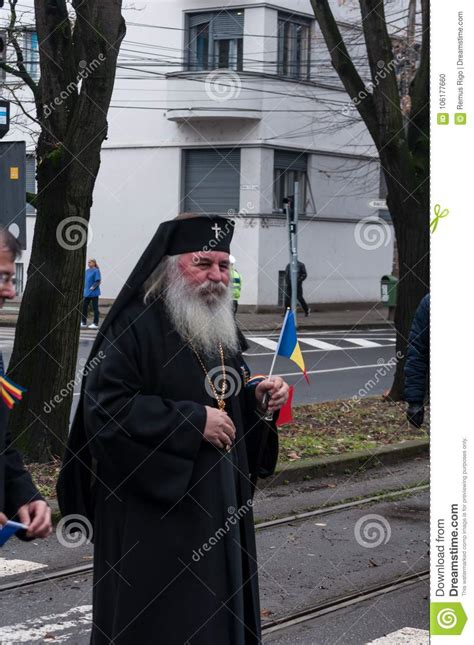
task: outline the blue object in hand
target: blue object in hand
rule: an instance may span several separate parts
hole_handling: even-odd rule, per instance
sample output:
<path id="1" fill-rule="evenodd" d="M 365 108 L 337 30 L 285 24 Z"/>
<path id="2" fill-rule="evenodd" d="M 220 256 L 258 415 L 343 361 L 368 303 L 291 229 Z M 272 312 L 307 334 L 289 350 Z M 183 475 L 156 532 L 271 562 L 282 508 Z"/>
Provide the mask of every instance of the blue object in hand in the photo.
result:
<path id="1" fill-rule="evenodd" d="M 22 529 L 28 529 L 24 524 L 12 521 L 8 521 L 0 530 L 0 547 L 6 543 L 8 539 L 18 531 Z"/>

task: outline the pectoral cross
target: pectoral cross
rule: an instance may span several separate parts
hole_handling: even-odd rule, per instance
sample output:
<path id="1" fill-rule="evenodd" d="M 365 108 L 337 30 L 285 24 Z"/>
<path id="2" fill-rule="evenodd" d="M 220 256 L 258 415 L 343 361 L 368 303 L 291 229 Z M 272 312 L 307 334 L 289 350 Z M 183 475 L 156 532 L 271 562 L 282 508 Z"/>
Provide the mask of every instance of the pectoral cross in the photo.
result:
<path id="1" fill-rule="evenodd" d="M 221 232 L 221 228 L 216 222 L 212 228 L 211 226 L 211 231 L 212 229 L 215 233 L 215 237 L 217 240 L 220 232 Z"/>

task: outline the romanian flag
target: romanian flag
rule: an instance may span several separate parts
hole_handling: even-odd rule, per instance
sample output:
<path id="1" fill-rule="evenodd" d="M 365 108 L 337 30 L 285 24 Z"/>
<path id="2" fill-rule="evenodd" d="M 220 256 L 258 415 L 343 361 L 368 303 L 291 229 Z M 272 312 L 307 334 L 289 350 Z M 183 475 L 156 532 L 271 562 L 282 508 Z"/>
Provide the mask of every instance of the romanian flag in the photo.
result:
<path id="1" fill-rule="evenodd" d="M 294 315 L 292 311 L 288 308 L 286 313 L 276 351 L 276 355 L 284 356 L 289 358 L 296 363 L 303 373 L 308 384 L 309 380 L 307 376 L 303 356 L 298 341 Z"/>
<path id="2" fill-rule="evenodd" d="M 12 409 L 17 401 L 22 399 L 23 394 L 27 390 L 14 383 L 9 379 L 5 376 L 0 376 L 0 402 L 2 399 L 9 409 Z"/>

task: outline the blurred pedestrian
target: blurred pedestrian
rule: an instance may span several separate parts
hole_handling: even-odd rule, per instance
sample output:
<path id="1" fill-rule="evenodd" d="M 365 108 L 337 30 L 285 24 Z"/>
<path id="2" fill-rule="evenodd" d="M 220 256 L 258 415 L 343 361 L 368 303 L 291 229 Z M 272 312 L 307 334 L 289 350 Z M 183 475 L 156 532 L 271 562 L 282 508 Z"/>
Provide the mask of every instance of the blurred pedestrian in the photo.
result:
<path id="1" fill-rule="evenodd" d="M 407 412 L 407 419 L 415 428 L 420 428 L 424 419 L 424 407 L 427 394 L 429 379 L 430 326 L 430 297 L 428 293 L 421 301 L 416 311 L 413 319 L 409 337 L 405 367 L 405 399 L 408 403 Z"/>
<path id="2" fill-rule="evenodd" d="M 307 276 L 307 271 L 304 263 L 299 261 L 297 263 L 297 301 L 301 306 L 306 317 L 308 316 L 311 311 L 303 297 L 303 283 Z M 290 264 L 287 264 L 285 271 L 285 282 L 286 286 L 285 293 L 285 310 L 291 306 L 291 298 L 292 294 L 291 281 Z"/>
<path id="3" fill-rule="evenodd" d="M 229 258 L 230 266 L 230 275 L 232 283 L 232 304 L 234 315 L 235 316 L 237 312 L 238 308 L 238 302 L 240 298 L 242 283 L 242 279 L 240 274 L 235 267 L 236 260 L 234 256 L 230 254 Z"/>
<path id="4" fill-rule="evenodd" d="M 52 532 L 51 517 L 51 510 L 39 492 L 25 468 L 20 455 L 14 447 L 11 435 L 7 428 L 9 408 L 13 407 L 15 400 L 20 398 L 21 389 L 5 377 L 3 357 L 0 351 L 0 530 L 10 519 L 25 525 L 28 529 L 17 532 L 17 536 L 21 539 L 46 538 Z M 5 300 L 15 298 L 15 260 L 21 253 L 21 247 L 17 239 L 7 230 L 0 228 L 0 309 L 4 304 Z"/>
<path id="5" fill-rule="evenodd" d="M 93 329 L 97 329 L 99 324 L 99 303 L 101 276 L 99 268 L 95 259 L 89 259 L 87 268 L 85 275 L 84 298 L 81 327 L 88 327 Z M 93 322 L 88 326 L 87 324 L 88 310 L 90 304 L 92 304 L 94 317 Z"/>

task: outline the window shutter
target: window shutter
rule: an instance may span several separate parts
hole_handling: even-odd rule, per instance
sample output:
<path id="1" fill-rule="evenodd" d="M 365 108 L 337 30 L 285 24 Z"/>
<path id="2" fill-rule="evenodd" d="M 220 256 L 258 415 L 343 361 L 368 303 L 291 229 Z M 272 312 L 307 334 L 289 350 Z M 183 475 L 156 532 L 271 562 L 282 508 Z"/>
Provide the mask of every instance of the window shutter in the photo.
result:
<path id="1" fill-rule="evenodd" d="M 306 172 L 307 168 L 307 154 L 304 152 L 297 152 L 289 151 L 275 150 L 274 157 L 274 168 L 278 169 L 300 171 Z"/>
<path id="2" fill-rule="evenodd" d="M 214 39 L 235 38 L 243 37 L 244 19 L 244 15 L 242 11 L 240 16 L 235 12 L 230 12 L 224 11 L 214 15 L 212 21 Z"/>
<path id="3" fill-rule="evenodd" d="M 240 200 L 240 149 L 230 149 L 208 150 L 185 150 L 185 172 L 183 206 L 183 210 L 187 212 L 226 213 L 231 209 L 238 211 Z"/>
<path id="4" fill-rule="evenodd" d="M 204 23 L 209 22 L 212 17 L 212 13 L 201 13 L 197 14 L 192 14 L 188 15 L 188 24 L 190 28 L 200 25 Z"/>

